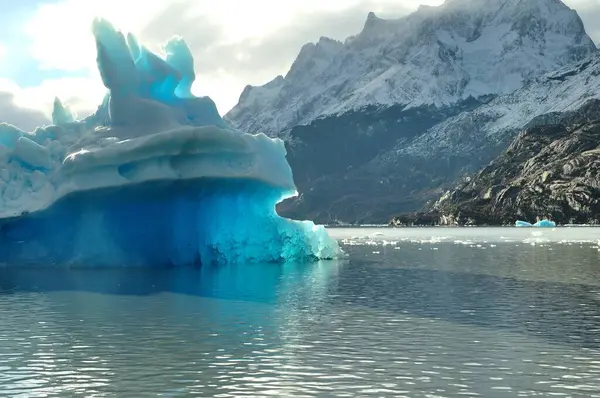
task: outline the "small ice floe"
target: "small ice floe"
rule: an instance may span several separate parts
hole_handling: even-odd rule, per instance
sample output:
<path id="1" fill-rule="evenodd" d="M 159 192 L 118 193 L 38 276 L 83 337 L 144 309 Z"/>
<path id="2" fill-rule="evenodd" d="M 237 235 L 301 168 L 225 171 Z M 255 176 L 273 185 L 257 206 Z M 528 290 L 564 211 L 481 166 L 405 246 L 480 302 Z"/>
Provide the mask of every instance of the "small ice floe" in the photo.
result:
<path id="1" fill-rule="evenodd" d="M 518 220 L 515 222 L 515 226 L 518 227 L 537 227 L 552 228 L 556 227 L 556 223 L 552 221 L 546 220 L 548 219 L 545 219 L 538 221 L 534 224 L 529 223 L 529 222 Z"/>

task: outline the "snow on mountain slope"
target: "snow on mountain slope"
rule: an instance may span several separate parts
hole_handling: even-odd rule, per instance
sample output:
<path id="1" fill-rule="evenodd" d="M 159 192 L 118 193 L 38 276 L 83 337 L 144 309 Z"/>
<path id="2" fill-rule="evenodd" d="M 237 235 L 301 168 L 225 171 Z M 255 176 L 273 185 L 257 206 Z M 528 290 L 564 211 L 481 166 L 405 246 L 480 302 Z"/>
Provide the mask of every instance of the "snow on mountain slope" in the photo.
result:
<path id="1" fill-rule="evenodd" d="M 548 119 L 553 115 L 577 110 L 591 99 L 600 99 L 600 53 L 596 53 L 589 58 L 574 65 L 543 75 L 524 87 L 510 94 L 498 97 L 470 112 L 465 112 L 450 118 L 432 128 L 408 146 L 400 145 L 394 152 L 398 154 L 426 157 L 434 155 L 447 154 L 468 156 L 473 150 L 478 150 L 480 144 L 486 145 L 504 140 L 506 136 L 529 125 L 545 122 L 536 118 Z"/>
<path id="2" fill-rule="evenodd" d="M 584 59 L 597 49 L 587 34 L 577 13 L 558 0 L 447 0 L 443 5 L 436 7 L 423 6 L 408 16 L 395 20 L 384 20 L 370 13 L 361 33 L 342 42 L 321 38 L 318 43 L 305 45 L 285 77 L 279 76 L 264 86 L 246 87 L 237 105 L 226 115 L 226 119 L 243 131 L 260 131 L 272 136 L 288 130 L 297 124 L 306 124 L 318 117 L 343 113 L 369 106 L 387 107 L 396 104 L 412 107 L 431 104 L 440 107 L 454 104 L 463 99 L 493 94 L 506 94 L 517 90 L 534 77 Z"/>

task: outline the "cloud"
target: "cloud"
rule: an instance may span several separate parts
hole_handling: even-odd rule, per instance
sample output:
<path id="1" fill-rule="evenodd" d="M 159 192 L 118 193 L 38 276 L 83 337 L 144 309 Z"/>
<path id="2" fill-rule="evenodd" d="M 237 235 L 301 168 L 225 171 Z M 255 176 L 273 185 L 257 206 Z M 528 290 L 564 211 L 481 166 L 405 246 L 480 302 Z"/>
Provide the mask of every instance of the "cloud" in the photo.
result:
<path id="1" fill-rule="evenodd" d="M 141 40 L 155 45 L 176 34 L 184 37 L 195 57 L 198 79 L 197 92 L 212 96 L 223 113 L 236 104 L 240 93 L 247 84 L 263 84 L 280 74 L 285 74 L 296 57 L 301 47 L 308 42 L 315 42 L 322 36 L 330 37 L 341 40 L 360 31 L 369 11 L 374 11 L 383 16 L 398 17 L 408 13 L 417 6 L 419 2 L 413 1 L 401 2 L 388 0 L 377 0 L 354 2 L 327 2 L 328 8 L 307 6 L 295 9 L 293 13 L 282 11 L 268 15 L 268 19 L 280 19 L 283 12 L 286 23 L 267 21 L 255 21 L 256 24 L 264 23 L 266 34 L 261 35 L 256 32 L 247 32 L 234 40 L 229 33 L 230 24 L 219 24 L 205 14 L 195 14 L 185 12 L 193 7 L 194 0 L 183 0 L 175 3 L 155 16 L 140 33 Z M 440 0 L 434 0 L 428 4 L 440 4 Z"/>
<path id="2" fill-rule="evenodd" d="M 138 0 L 64 0 L 40 5 L 31 19 L 25 24 L 24 28 L 31 42 L 30 53 L 33 58 L 38 61 L 42 69 L 58 69 L 66 71 L 74 71 L 84 69 L 91 70 L 95 68 L 95 48 L 91 28 L 93 19 L 97 17 L 103 17 L 109 20 L 118 27 L 127 31 L 135 32 L 142 28 L 155 14 L 162 11 L 166 5 L 166 0 L 144 0 L 143 8 Z"/>
<path id="3" fill-rule="evenodd" d="M 13 93 L 6 91 L 0 91 L 0 121 L 12 124 L 26 131 L 32 131 L 35 127 L 50 123 L 48 116 L 39 110 L 27 108 L 17 105 Z"/>
<path id="4" fill-rule="evenodd" d="M 588 34 L 596 43 L 600 43 L 600 1 L 596 0 L 565 0 L 565 3 L 576 10 L 583 21 Z"/>
<path id="5" fill-rule="evenodd" d="M 235 104 L 243 88 L 248 84 L 256 85 L 265 83 L 279 74 L 285 74 L 294 60 L 302 46 L 308 42 L 316 42 L 321 35 L 341 40 L 360 31 L 369 11 L 375 11 L 379 17 L 397 18 L 412 12 L 419 4 L 440 5 L 443 0 L 423 1 L 404 0 L 406 1 L 367 0 L 345 3 L 345 5 L 330 3 L 330 8 L 308 6 L 294 10 L 293 15 L 288 12 L 284 19 L 286 24 L 279 24 L 268 34 L 259 35 L 247 33 L 232 41 L 227 35 L 230 24 L 219 24 L 207 14 L 185 13 L 192 8 L 195 0 L 183 0 L 165 8 L 152 19 L 140 34 L 141 38 L 148 42 L 157 43 L 175 34 L 183 36 L 189 44 L 196 59 L 196 69 L 199 77 L 198 91 L 213 96 L 221 111 L 226 111 Z M 589 33 L 598 41 L 600 36 L 600 6 L 596 0 L 567 0 L 568 4 L 580 11 Z M 272 22 L 260 20 L 257 24 L 273 25 Z M 280 16 L 275 11 L 270 17 L 277 20 Z M 290 0 L 288 4 L 296 3 Z"/>
<path id="6" fill-rule="evenodd" d="M 32 87 L 21 87 L 6 79 L 0 79 L 0 122 L 5 122 L 13 124 L 22 129 L 30 131 L 37 126 L 50 123 L 50 118 L 53 102 L 56 96 L 66 103 L 81 117 L 87 116 L 95 110 L 105 94 L 106 90 L 99 79 L 85 78 L 63 78 L 46 80 L 42 84 Z"/>
<path id="7" fill-rule="evenodd" d="M 94 17 L 101 16 L 106 17 L 117 25 L 133 31 L 141 29 L 154 15 L 163 10 L 166 0 L 144 0 L 144 7 L 139 7 L 140 2 L 124 0 L 91 0 L 84 2 L 76 0 L 64 0 L 40 5 L 32 16 L 21 26 L 27 38 L 12 44 L 17 47 L 7 49 L 7 55 L 2 60 L 0 52 L 0 72 L 3 78 L 0 82 L 0 121 L 12 123 L 25 130 L 30 130 L 37 125 L 49 123 L 53 100 L 57 96 L 66 103 L 81 117 L 87 116 L 97 108 L 106 92 L 96 69 L 96 52 L 91 31 L 91 23 Z M 28 45 L 27 59 L 12 59 L 14 62 L 8 62 L 7 57 L 22 53 Z M 49 78 L 42 80 L 23 76 L 23 69 Z M 15 61 L 20 65 L 15 67 Z"/>
<path id="8" fill-rule="evenodd" d="M 256 0 L 252 1 L 222 0 L 216 2 L 192 0 L 145 0 L 142 8 L 138 0 L 60 0 L 40 6 L 24 27 L 30 44 L 29 54 L 41 72 L 40 76 L 52 76 L 30 88 L 23 82 L 20 87 L 13 84 L 10 89 L 0 87 L 0 95 L 5 103 L 45 112 L 49 116 L 53 99 L 57 95 L 82 115 L 93 110 L 102 99 L 104 88 L 98 76 L 95 63 L 96 54 L 91 33 L 91 20 L 97 16 L 106 17 L 122 30 L 135 33 L 143 43 L 156 50 L 173 35 L 184 36 L 196 59 L 197 83 L 194 87 L 194 93 L 212 96 L 223 114 L 236 103 L 243 88 L 248 84 L 263 84 L 280 74 L 285 74 L 303 45 L 325 36 L 341 40 L 360 31 L 370 10 L 385 18 L 397 18 L 417 8 L 419 4 L 440 5 L 444 0 Z M 596 42 L 600 42 L 600 6 L 597 0 L 564 0 L 568 5 L 576 9 L 584 21 L 588 32 Z M 7 106 L 0 116 L 2 121 L 11 107 Z M 5 53 L 0 44 L 0 62 Z M 38 120 L 32 116 L 26 120 Z"/>
<path id="9" fill-rule="evenodd" d="M 93 17 L 100 16 L 108 19 L 121 29 L 136 34 L 142 43 L 154 50 L 173 35 L 183 36 L 191 47 L 196 60 L 198 82 L 193 90 L 199 94 L 212 96 L 223 113 L 234 105 L 246 84 L 261 84 L 287 71 L 302 45 L 309 41 L 316 41 L 321 36 L 330 36 L 340 39 L 357 32 L 363 24 L 368 11 L 393 11 L 394 16 L 402 15 L 422 2 L 417 0 L 330 0 L 325 2 L 321 0 L 257 0 L 250 2 L 235 0 L 221 0 L 217 2 L 190 0 L 147 0 L 142 8 L 136 0 L 65 0 L 40 6 L 25 28 L 31 40 L 31 55 L 39 64 L 41 69 L 95 73 L 95 48 L 90 28 Z M 439 4 L 443 0 L 424 0 L 430 4 Z"/>
<path id="10" fill-rule="evenodd" d="M 327 11 L 315 12 L 303 11 L 275 34 L 260 38 L 251 38 L 234 43 L 217 47 L 209 47 L 193 46 L 194 53 L 199 55 L 201 60 L 198 66 L 200 73 L 208 73 L 221 67 L 231 73 L 252 79 L 257 72 L 271 75 L 275 72 L 285 73 L 297 55 L 301 47 L 308 42 L 315 42 L 322 36 L 342 40 L 351 35 L 359 32 L 366 18 L 367 13 L 374 8 L 370 3 L 366 2 L 340 11 Z M 408 13 L 409 9 L 401 5 L 395 5 L 393 15 L 403 15 Z"/>

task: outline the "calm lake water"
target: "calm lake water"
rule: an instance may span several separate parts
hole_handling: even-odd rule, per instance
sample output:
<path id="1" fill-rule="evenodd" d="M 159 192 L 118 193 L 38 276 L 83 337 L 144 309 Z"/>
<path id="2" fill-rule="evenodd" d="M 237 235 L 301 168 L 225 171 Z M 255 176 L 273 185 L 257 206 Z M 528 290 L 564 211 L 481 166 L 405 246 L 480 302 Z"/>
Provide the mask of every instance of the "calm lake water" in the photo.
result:
<path id="1" fill-rule="evenodd" d="M 178 269 L 0 269 L 0 397 L 206 397 L 279 396 L 366 397 L 370 396 L 443 397 L 600 397 L 600 228 L 527 229 L 430 229 L 335 229 L 330 232 L 341 241 L 349 260 L 305 265 L 256 265 Z"/>

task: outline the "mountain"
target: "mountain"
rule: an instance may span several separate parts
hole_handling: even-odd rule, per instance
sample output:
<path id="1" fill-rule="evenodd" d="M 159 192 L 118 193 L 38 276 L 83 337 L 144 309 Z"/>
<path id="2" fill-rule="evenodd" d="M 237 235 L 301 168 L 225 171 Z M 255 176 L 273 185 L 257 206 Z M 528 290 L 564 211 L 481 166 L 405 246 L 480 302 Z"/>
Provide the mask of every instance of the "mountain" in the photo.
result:
<path id="1" fill-rule="evenodd" d="M 482 225 L 513 224 L 516 219 L 535 221 L 539 217 L 547 217 L 560 223 L 597 224 L 600 220 L 600 100 L 596 99 L 590 101 L 578 110 L 567 113 L 550 124 L 531 127 L 522 132 L 504 153 L 470 179 L 442 197 L 429 213 L 429 219 L 444 224 L 461 224 Z M 400 216 L 393 223 L 404 223 Z"/>
<path id="2" fill-rule="evenodd" d="M 225 117 L 243 131 L 258 131 L 277 136 L 300 124 L 307 124 L 318 117 L 342 114 L 368 106 L 387 107 L 398 104 L 411 108 L 425 105 L 448 106 L 470 97 L 509 93 L 521 87 L 524 81 L 540 74 L 581 59 L 595 51 L 595 45 L 587 35 L 578 15 L 558 0 L 448 0 L 439 7 L 422 6 L 414 13 L 396 20 L 384 20 L 370 13 L 361 32 L 342 43 L 326 38 L 304 46 L 285 77 L 279 76 L 262 87 L 246 86 L 238 103 Z"/>
<path id="3" fill-rule="evenodd" d="M 239 129 L 283 137 L 300 196 L 279 206 L 280 213 L 293 217 L 308 217 L 321 222 L 387 222 L 391 216 L 400 212 L 416 210 L 439 196 L 465 173 L 474 172 L 503 151 L 522 127 L 534 118 L 549 112 L 560 112 L 582 103 L 585 95 L 594 96 L 598 78 L 589 71 L 597 65 L 597 49 L 586 33 L 578 15 L 559 0 L 448 0 L 439 7 L 421 7 L 415 12 L 398 20 L 383 20 L 370 13 L 361 33 L 342 42 L 322 38 L 317 44 L 305 44 L 286 77 L 280 76 L 262 87 L 246 87 L 237 105 L 224 118 Z"/>

